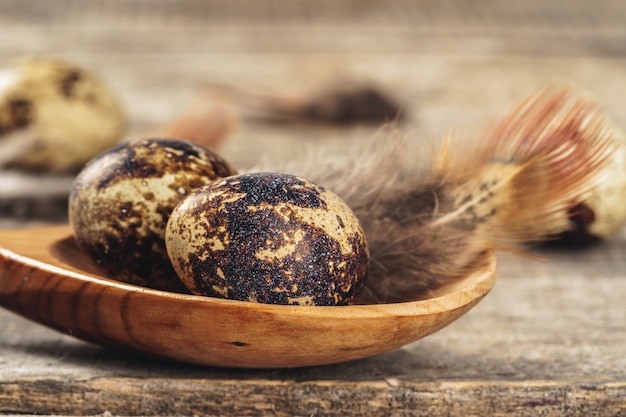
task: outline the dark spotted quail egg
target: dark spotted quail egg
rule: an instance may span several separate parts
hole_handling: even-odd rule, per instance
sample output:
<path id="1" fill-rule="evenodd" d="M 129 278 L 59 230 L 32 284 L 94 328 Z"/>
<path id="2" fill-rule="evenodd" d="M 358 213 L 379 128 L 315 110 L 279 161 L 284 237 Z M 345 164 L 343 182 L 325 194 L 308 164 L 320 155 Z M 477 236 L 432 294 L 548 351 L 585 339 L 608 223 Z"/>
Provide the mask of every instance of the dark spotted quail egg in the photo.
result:
<path id="1" fill-rule="evenodd" d="M 0 70 L 0 166 L 35 171 L 60 172 L 77 171 L 88 161 L 101 152 L 120 142 L 125 126 L 125 115 L 120 103 L 110 89 L 92 73 L 71 63 L 49 58 L 32 58 L 22 60 L 15 64 Z"/>
<path id="2" fill-rule="evenodd" d="M 271 173 L 255 173 L 234 176 L 216 181 L 193 192 L 180 203 L 172 213 L 166 229 L 166 245 L 170 259 L 178 275 L 192 293 L 231 299 L 273 304 L 328 305 L 352 304 L 363 290 L 368 271 L 369 255 L 364 233 L 355 215 L 337 195 L 304 179 L 285 174 Z"/>
<path id="3" fill-rule="evenodd" d="M 568 232 L 563 237 L 577 243 L 585 243 L 612 238 L 621 231 L 626 223 L 626 178 L 626 137 L 623 133 L 616 130 L 614 138 L 614 149 L 604 168 L 598 176 L 586 199 L 571 208 L 569 213 L 570 227 Z"/>
<path id="4" fill-rule="evenodd" d="M 235 174 L 234 169 L 218 155 L 199 145 L 186 141 L 170 139 L 147 139 L 117 146 L 101 154 L 88 163 L 75 179 L 69 200 L 69 219 L 77 243 L 82 250 L 97 262 L 111 278 L 139 285 L 160 289 L 186 292 L 173 270 L 167 256 L 164 239 L 166 224 L 172 211 L 179 201 L 194 189 L 219 178 Z"/>
<path id="5" fill-rule="evenodd" d="M 544 230 L 544 235 L 550 237 L 547 241 L 548 245 L 580 247 L 614 238 L 621 232 L 626 224 L 626 174 L 626 137 L 623 132 L 616 129 L 613 132 L 613 146 L 611 154 L 607 157 L 604 167 L 594 179 L 584 197 L 575 202 L 565 211 L 554 214 L 560 217 L 561 223 L 557 224 L 557 230 Z"/>

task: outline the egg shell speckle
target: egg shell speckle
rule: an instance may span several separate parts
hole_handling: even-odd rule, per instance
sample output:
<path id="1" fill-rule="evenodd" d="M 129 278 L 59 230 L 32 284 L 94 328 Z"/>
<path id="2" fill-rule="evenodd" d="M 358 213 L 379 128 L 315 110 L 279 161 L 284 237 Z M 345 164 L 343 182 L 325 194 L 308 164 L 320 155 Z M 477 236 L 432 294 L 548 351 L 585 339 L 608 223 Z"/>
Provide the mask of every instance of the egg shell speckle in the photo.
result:
<path id="1" fill-rule="evenodd" d="M 173 208 L 191 191 L 216 179 L 235 174 L 235 170 L 223 159 L 211 151 L 201 146 L 187 141 L 171 139 L 147 139 L 117 146 L 95 157 L 76 177 L 69 199 L 69 220 L 79 247 L 100 265 L 111 278 L 126 282 L 158 289 L 187 292 L 173 270 L 165 248 L 165 228 Z"/>
<path id="2" fill-rule="evenodd" d="M 238 300 L 275 304 L 325 305 L 340 305 L 353 303 L 363 290 L 368 272 L 369 254 L 364 233 L 356 217 L 345 203 L 333 193 L 304 179 L 285 174 L 269 173 L 256 173 L 235 176 L 216 181 L 195 191 L 182 201 L 173 212 L 167 227 L 166 238 L 167 249 L 174 268 L 182 280 L 193 293 Z"/>

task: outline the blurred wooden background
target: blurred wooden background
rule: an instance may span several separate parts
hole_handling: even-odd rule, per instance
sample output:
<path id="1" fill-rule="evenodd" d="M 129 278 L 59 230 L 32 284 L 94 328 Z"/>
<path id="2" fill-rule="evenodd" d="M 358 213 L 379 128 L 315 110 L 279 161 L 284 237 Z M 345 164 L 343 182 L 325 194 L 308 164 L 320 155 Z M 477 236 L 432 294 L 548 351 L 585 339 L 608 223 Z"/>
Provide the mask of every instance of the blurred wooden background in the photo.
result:
<path id="1" fill-rule="evenodd" d="M 573 83 L 595 96 L 618 126 L 626 126 L 626 3 L 619 1 L 374 0 L 262 1 L 143 0 L 86 2 L 77 0 L 0 0 L 0 63 L 29 54 L 61 57 L 97 72 L 119 95 L 129 115 L 128 139 L 141 136 L 170 120 L 190 103 L 207 83 L 232 85 L 253 91 L 296 95 L 310 93 L 336 80 L 358 80 L 379 84 L 401 99 L 407 110 L 407 129 L 415 139 L 438 136 L 448 128 L 478 123 L 540 87 L 556 82 Z M 560 416 L 626 416 L 626 235 L 622 232 L 613 240 L 579 252 L 553 251 L 543 254 L 549 261 L 535 261 L 502 254 L 499 281 L 491 294 L 465 317 L 439 333 L 397 351 L 353 363 L 297 370 L 255 371 L 198 368 L 102 349 L 47 330 L 6 312 L 0 312 L 0 414 L 128 415 L 427 416 Z M 226 143 L 221 153 L 238 167 L 250 167 L 265 155 L 283 159 L 294 158 L 311 149 L 341 149 L 374 133 L 376 128 L 270 124 L 243 119 Z M 63 222 L 64 184 L 58 191 L 30 189 L 20 197 L 0 195 L 0 227 L 22 227 L 43 222 Z"/>

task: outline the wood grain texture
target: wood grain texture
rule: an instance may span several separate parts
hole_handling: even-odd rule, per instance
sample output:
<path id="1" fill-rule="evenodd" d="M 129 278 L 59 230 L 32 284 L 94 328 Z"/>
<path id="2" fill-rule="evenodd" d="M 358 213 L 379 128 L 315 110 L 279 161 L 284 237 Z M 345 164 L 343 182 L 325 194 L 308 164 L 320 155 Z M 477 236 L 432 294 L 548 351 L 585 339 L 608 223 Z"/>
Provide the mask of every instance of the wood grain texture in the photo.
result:
<path id="1" fill-rule="evenodd" d="M 492 253 L 485 254 L 484 265 L 448 288 L 438 290 L 438 296 L 427 300 L 403 303 L 333 307 L 271 305 L 178 294 L 121 284 L 102 277 L 87 257 L 81 253 L 74 241 L 68 226 L 0 231 L 0 305 L 27 318 L 82 339 L 108 346 L 124 348 L 158 356 L 204 365 L 252 368 L 272 368 L 320 365 L 358 359 L 396 349 L 445 327 L 477 304 L 491 289 L 495 280 L 496 259 Z"/>
<path id="2" fill-rule="evenodd" d="M 500 269 L 501 278 L 491 294 L 471 313 L 437 334 L 399 350 L 367 359 L 337 365 L 290 370 L 247 371 L 230 369 L 200 368 L 89 345 L 29 323 L 9 313 L 0 313 L 3 338 L 0 343 L 2 361 L 9 366 L 0 367 L 0 410 L 6 413 L 16 412 L 79 415 L 110 413 L 124 415 L 202 414 L 211 415 L 255 415 L 271 409 L 278 415 L 438 415 L 534 415 L 621 416 L 626 406 L 624 372 L 626 366 L 623 298 L 626 294 L 622 283 L 624 236 L 617 241 L 573 256 L 566 252 L 550 252 L 550 262 L 539 262 L 504 256 Z"/>
<path id="3" fill-rule="evenodd" d="M 224 2 L 199 0 L 134 2 L 108 0 L 97 3 L 67 0 L 57 2 L 8 0 L 0 2 L 0 59 L 7 60 L 23 54 L 53 54 L 96 69 L 120 94 L 132 121 L 127 137 L 136 137 L 170 119 L 191 101 L 206 80 L 263 92 L 305 93 L 338 78 L 365 79 L 381 83 L 405 101 L 411 135 L 416 141 L 439 136 L 445 129 L 475 123 L 555 80 L 575 83 L 595 96 L 618 126 L 626 126 L 624 103 L 626 95 L 626 9 L 621 1 L 458 1 L 269 1 L 239 0 Z M 4 310 L 0 311 L 0 414 L 132 415 L 195 414 L 213 415 L 356 416 L 626 416 L 626 343 L 625 308 L 626 234 L 622 231 L 613 241 L 580 251 L 538 250 L 545 262 L 499 254 L 498 284 L 473 311 L 436 334 L 393 352 L 343 364 L 299 369 L 253 371 L 194 367 L 91 345 L 42 327 Z M 316 147 L 340 151 L 374 132 L 365 128 L 338 129 L 303 126 L 270 126 L 246 120 L 242 122 L 221 151 L 235 166 L 252 167 L 263 154 L 281 160 L 300 157 Z M 11 228 L 42 222 L 27 215 L 18 220 L 4 216 L 0 225 Z M 26 202 L 24 210 L 34 210 L 38 203 Z"/>
<path id="4" fill-rule="evenodd" d="M 574 386 L 546 381 L 531 381 L 522 383 L 478 381 L 430 382 L 367 381 L 363 382 L 337 381 L 323 384 L 304 381 L 225 381 L 207 386 L 202 380 L 191 380 L 178 384 L 184 390 L 175 401 L 163 400 L 171 395 L 172 383 L 165 379 L 153 378 L 145 381 L 129 378 L 109 378 L 99 381 L 66 381 L 55 379 L 22 382 L 23 386 L 12 383 L 3 383 L 2 388 L 6 396 L 15 398 L 24 410 L 40 410 L 44 407 L 69 415 L 82 413 L 101 414 L 103 409 L 114 415 L 194 415 L 217 416 L 324 416 L 345 415 L 346 410 L 353 416 L 379 416 L 402 415 L 423 416 L 444 415 L 485 416 L 515 415 L 520 416 L 554 416 L 591 417 L 609 415 L 620 416 L 624 411 L 624 385 L 604 384 L 589 386 Z M 89 406 L 77 406 L 76 395 L 89 400 Z M 30 394 L 28 398 L 18 397 L 26 388 Z M 41 399 L 55 397 L 44 403 Z"/>

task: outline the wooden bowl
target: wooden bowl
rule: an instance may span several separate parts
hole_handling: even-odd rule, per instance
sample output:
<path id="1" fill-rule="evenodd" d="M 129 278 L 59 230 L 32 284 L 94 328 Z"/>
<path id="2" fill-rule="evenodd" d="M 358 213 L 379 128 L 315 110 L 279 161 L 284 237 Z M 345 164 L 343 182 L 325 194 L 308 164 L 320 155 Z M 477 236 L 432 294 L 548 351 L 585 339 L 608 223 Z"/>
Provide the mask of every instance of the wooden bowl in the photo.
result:
<path id="1" fill-rule="evenodd" d="M 486 252 L 480 267 L 448 288 L 441 289 L 435 298 L 405 303 L 327 307 L 270 305 L 164 292 L 116 282 L 99 275 L 91 260 L 84 256 L 75 244 L 68 225 L 42 228 L 0 231 L 0 305 L 30 319 L 76 337 L 103 345 L 131 349 L 149 354 L 197 364 L 228 367 L 263 368 L 294 367 L 335 363 L 362 358 L 393 350 L 430 334 L 449 324 L 472 308 L 489 292 L 495 282 L 496 256 L 491 252 Z"/>

